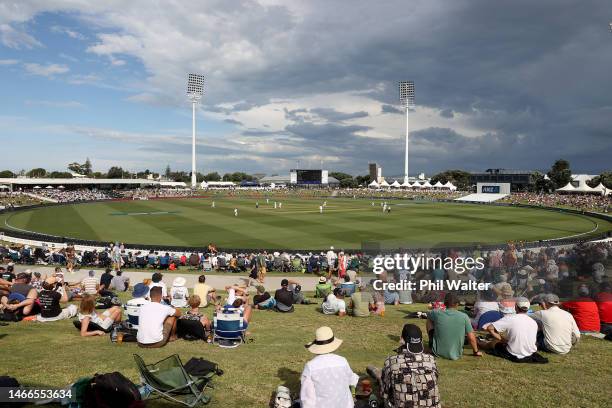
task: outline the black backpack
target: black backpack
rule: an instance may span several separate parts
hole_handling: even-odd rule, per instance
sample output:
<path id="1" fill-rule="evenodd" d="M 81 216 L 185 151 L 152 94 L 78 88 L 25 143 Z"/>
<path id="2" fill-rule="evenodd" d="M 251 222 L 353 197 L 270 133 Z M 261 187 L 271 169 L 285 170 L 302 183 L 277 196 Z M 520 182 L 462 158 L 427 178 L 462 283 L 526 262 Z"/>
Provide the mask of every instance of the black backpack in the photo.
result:
<path id="1" fill-rule="evenodd" d="M 96 374 L 85 392 L 84 399 L 84 408 L 130 408 L 143 407 L 144 403 L 141 400 L 141 396 L 139 391 L 135 384 L 118 372 L 103 374 Z"/>

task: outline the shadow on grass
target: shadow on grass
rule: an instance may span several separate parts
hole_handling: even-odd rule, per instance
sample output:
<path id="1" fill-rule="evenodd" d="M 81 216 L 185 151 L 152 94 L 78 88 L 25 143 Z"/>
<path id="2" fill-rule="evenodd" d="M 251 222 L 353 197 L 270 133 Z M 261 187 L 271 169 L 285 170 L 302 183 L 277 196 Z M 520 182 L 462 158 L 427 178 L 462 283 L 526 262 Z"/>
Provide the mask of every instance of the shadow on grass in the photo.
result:
<path id="1" fill-rule="evenodd" d="M 283 367 L 278 369 L 277 376 L 283 383 L 279 385 L 282 385 L 292 390 L 300 390 L 300 379 L 301 373 L 291 369 Z"/>

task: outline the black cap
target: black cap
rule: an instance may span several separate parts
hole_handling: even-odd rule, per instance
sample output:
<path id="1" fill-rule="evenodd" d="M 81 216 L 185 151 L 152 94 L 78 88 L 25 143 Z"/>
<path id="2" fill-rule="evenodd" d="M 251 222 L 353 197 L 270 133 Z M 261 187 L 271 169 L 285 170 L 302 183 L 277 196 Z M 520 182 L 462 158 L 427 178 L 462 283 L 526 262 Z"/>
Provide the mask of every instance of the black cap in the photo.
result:
<path id="1" fill-rule="evenodd" d="M 289 282 L 288 279 L 283 279 L 281 282 L 281 286 L 288 286 Z"/>
<path id="2" fill-rule="evenodd" d="M 417 326 L 413 324 L 407 324 L 403 326 L 402 335 L 402 339 L 403 339 L 407 349 L 412 353 L 421 353 L 424 351 L 422 339 L 422 333 L 421 329 Z"/>

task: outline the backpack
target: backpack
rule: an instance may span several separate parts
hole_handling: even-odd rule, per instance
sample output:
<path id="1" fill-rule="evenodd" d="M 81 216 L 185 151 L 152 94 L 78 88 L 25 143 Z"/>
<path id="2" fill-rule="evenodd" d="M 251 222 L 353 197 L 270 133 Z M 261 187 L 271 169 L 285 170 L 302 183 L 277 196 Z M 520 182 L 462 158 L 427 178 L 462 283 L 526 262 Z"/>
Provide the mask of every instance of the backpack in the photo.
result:
<path id="1" fill-rule="evenodd" d="M 91 381 L 89 387 L 86 389 L 84 397 L 84 408 L 129 408 L 144 407 L 139 391 L 135 384 L 118 372 L 103 374 L 96 374 Z"/>
<path id="2" fill-rule="evenodd" d="M 17 322 L 21 321 L 23 318 L 22 309 L 18 309 L 14 311 L 8 310 L 5 309 L 3 313 L 0 314 L 0 321 Z"/>
<path id="3" fill-rule="evenodd" d="M 184 366 L 187 373 L 195 377 L 199 377 L 206 376 L 207 374 L 212 372 L 219 376 L 223 375 L 223 370 L 220 369 L 216 363 L 200 358 L 191 358 Z"/>

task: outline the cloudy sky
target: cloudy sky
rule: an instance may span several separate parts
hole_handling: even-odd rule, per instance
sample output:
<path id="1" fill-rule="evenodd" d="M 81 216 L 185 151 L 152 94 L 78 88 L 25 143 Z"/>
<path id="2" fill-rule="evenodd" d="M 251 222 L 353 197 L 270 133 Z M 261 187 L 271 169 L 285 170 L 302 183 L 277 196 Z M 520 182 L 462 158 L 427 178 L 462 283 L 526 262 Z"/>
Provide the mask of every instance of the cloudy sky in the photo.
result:
<path id="1" fill-rule="evenodd" d="M 415 80 L 417 107 L 411 114 L 410 174 L 455 168 L 478 170 L 494 167 L 546 170 L 556 158 L 569 159 L 575 172 L 597 173 L 612 168 L 612 32 L 612 1 L 510 0 L 291 1 L 287 0 L 230 1 L 72 0 L 0 0 L 0 137 L 2 155 L 0 169 L 20 170 L 39 166 L 63 171 L 68 163 L 90 157 L 96 171 L 118 164 L 128 169 L 190 168 L 191 110 L 184 91 L 188 71 L 206 74 L 206 93 L 198 114 L 198 171 L 285 173 L 294 166 L 318 168 L 322 160 L 324 168 L 365 175 L 368 161 L 378 161 L 386 175 L 403 173 L 404 116 L 398 105 L 397 80 Z"/>

